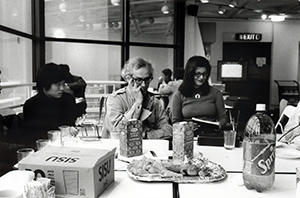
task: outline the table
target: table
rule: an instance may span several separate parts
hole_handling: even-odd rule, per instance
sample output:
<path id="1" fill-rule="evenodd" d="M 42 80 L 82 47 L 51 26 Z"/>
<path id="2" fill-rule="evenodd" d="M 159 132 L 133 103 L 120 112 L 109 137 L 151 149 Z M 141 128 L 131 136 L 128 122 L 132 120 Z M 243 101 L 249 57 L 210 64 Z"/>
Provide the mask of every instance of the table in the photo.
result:
<path id="1" fill-rule="evenodd" d="M 194 149 L 194 153 L 201 152 L 205 155 L 203 156 L 207 157 L 210 160 L 218 164 L 222 165 L 227 172 L 242 172 L 243 162 L 243 148 L 241 147 L 236 148 L 232 150 L 228 150 L 223 147 L 211 146 L 198 146 L 195 142 Z M 295 173 L 295 167 L 300 166 L 300 161 L 298 157 L 298 159 L 294 159 L 282 158 L 276 157 L 275 162 L 275 172 L 278 173 Z M 279 149 L 278 147 L 277 150 Z"/>
<path id="2" fill-rule="evenodd" d="M 242 173 L 228 173 L 228 177 L 224 180 L 219 182 L 206 184 L 179 184 L 180 191 L 180 198 L 201 197 L 218 198 L 222 197 L 223 198 L 268 198 L 291 198 L 296 196 L 296 178 L 294 174 L 276 174 L 274 184 L 271 190 L 259 193 L 254 190 L 248 190 L 243 184 L 242 177 Z"/>
<path id="3" fill-rule="evenodd" d="M 208 196 L 212 198 L 217 197 L 244 198 L 253 197 L 257 198 L 262 197 L 262 198 L 275 197 L 281 198 L 290 197 L 295 197 L 296 193 L 296 184 L 295 167 L 299 166 L 300 162 L 299 158 L 295 159 L 282 158 L 276 157 L 275 162 L 275 181 L 273 186 L 271 190 L 266 191 L 259 193 L 254 190 L 248 190 L 243 184 L 242 174 L 243 156 L 243 147 L 236 148 L 232 150 L 228 150 L 223 147 L 209 146 L 198 146 L 195 142 L 194 153 L 201 152 L 210 160 L 223 166 L 227 172 L 228 176 L 227 178 L 221 181 L 215 183 L 201 184 L 196 183 L 190 184 L 179 184 L 178 193 L 180 196 L 180 198 L 188 198 L 197 195 L 198 192 L 200 197 L 202 195 Z M 276 150 L 287 149 L 289 148 L 281 148 L 281 147 Z"/>
<path id="4" fill-rule="evenodd" d="M 99 197 L 100 198 L 121 198 L 119 197 L 128 198 L 147 198 L 172 197 L 172 183 L 166 182 L 144 182 L 136 181 L 128 177 L 126 171 L 115 171 L 115 182 L 108 187 Z"/>
<path id="5" fill-rule="evenodd" d="M 127 163 L 116 158 L 115 171 L 115 182 L 110 185 L 98 198 L 111 198 L 128 197 L 132 198 L 143 197 L 165 197 L 182 198 L 199 197 L 205 195 L 204 197 L 228 197 L 233 198 L 237 197 L 250 198 L 261 198 L 276 198 L 295 197 L 296 191 L 296 184 L 295 167 L 300 166 L 300 157 L 296 159 L 288 159 L 276 157 L 275 164 L 275 181 L 272 189 L 261 193 L 259 193 L 254 190 L 249 190 L 243 185 L 242 174 L 242 156 L 243 148 L 239 147 L 232 150 L 227 150 L 223 147 L 217 146 L 198 146 L 195 140 L 194 147 L 194 153 L 202 152 L 208 159 L 223 166 L 227 172 L 228 177 L 221 181 L 203 184 L 201 183 L 191 183 L 187 184 L 167 182 L 146 182 L 136 181 L 128 177 L 126 170 Z M 148 154 L 147 150 L 152 150 L 156 152 L 160 158 L 164 158 L 172 154 L 172 151 L 168 151 L 168 141 L 162 140 L 143 140 L 144 151 L 144 155 Z M 113 147 L 118 146 L 118 140 L 103 140 L 100 142 L 82 142 L 76 145 L 79 147 L 96 148 Z M 288 149 L 292 148 L 281 148 L 281 147 L 276 150 Z"/>
<path id="6" fill-rule="evenodd" d="M 141 197 L 141 193 L 145 197 L 159 197 L 188 198 L 194 196 L 202 196 L 204 195 L 208 197 L 228 197 L 232 198 L 237 197 L 259 197 L 265 198 L 272 197 L 284 198 L 287 197 L 295 197 L 296 189 L 295 178 L 295 167 L 300 166 L 300 159 L 288 159 L 276 157 L 275 164 L 275 181 L 272 189 L 261 193 L 259 193 L 254 190 L 248 190 L 243 184 L 242 176 L 243 152 L 243 148 L 239 147 L 232 150 L 228 150 L 221 146 L 199 146 L 195 140 L 194 145 L 194 153 L 202 152 L 208 159 L 223 166 L 227 172 L 228 176 L 226 179 L 218 182 L 203 184 L 197 183 L 185 184 L 166 182 L 146 182 L 136 181 L 128 177 L 125 168 L 115 170 L 115 182 L 106 189 L 98 198 L 107 197 L 113 198 L 116 197 Z M 160 144 L 160 140 L 144 140 L 143 142 L 145 150 L 155 150 L 162 158 L 172 154 L 172 151 L 168 151 L 166 145 Z M 277 148 L 277 150 L 285 149 L 289 148 Z M 165 156 L 161 155 L 165 152 Z M 109 142 L 111 140 L 105 140 Z"/>

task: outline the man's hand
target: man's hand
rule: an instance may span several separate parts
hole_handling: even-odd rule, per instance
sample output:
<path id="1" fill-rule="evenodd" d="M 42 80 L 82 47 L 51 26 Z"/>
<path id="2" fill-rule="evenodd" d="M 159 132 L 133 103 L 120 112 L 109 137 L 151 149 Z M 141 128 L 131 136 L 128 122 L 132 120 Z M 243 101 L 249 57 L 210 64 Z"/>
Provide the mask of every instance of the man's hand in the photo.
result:
<path id="1" fill-rule="evenodd" d="M 69 93 L 69 94 L 73 95 L 73 92 L 70 88 L 66 82 L 64 90 L 65 93 Z"/>
<path id="2" fill-rule="evenodd" d="M 144 98 L 142 93 L 141 90 L 141 86 L 138 86 L 133 80 L 132 78 L 130 81 L 131 85 L 134 85 L 131 88 L 131 93 L 133 97 L 134 97 L 136 102 L 142 104 L 143 102 L 143 98 Z"/>

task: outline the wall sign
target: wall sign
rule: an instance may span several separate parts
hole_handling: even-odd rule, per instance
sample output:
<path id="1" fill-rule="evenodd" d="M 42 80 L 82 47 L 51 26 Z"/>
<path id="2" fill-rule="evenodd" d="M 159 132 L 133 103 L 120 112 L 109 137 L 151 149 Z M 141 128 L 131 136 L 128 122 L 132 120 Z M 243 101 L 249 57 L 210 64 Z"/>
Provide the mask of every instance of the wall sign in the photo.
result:
<path id="1" fill-rule="evenodd" d="M 262 38 L 262 34 L 252 33 L 236 33 L 235 39 L 237 40 L 244 41 L 260 41 Z"/>

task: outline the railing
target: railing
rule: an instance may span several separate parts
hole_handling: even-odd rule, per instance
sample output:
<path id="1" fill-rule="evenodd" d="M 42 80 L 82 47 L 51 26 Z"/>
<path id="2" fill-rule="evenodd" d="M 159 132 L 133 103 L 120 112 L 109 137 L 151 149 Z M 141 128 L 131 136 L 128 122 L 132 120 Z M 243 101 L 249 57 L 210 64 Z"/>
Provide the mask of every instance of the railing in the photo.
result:
<path id="1" fill-rule="evenodd" d="M 22 111 L 22 107 L 25 101 L 32 96 L 35 92 L 33 89 L 36 85 L 35 83 L 31 83 L 11 82 L 1 82 L 0 85 L 1 90 L 0 99 L 0 109 L 10 108 L 16 110 L 16 112 L 20 112 Z"/>
<path id="2" fill-rule="evenodd" d="M 97 119 L 99 119 L 100 105 L 100 101 L 102 97 L 106 97 L 110 94 L 112 93 L 127 83 L 123 81 L 86 81 L 87 85 L 86 91 L 85 94 L 87 102 L 87 114 L 88 118 Z"/>
<path id="3" fill-rule="evenodd" d="M 0 97 L 0 109 L 11 108 L 16 110 L 16 112 L 22 112 L 22 107 L 25 101 L 36 93 L 33 89 L 36 85 L 36 83 L 32 83 L 10 82 L 2 82 L 0 85 L 1 92 Z M 89 118 L 99 118 L 100 105 L 100 101 L 101 97 L 106 96 L 112 93 L 127 83 L 123 81 L 86 81 L 87 85 L 86 91 L 87 109 L 87 113 Z"/>

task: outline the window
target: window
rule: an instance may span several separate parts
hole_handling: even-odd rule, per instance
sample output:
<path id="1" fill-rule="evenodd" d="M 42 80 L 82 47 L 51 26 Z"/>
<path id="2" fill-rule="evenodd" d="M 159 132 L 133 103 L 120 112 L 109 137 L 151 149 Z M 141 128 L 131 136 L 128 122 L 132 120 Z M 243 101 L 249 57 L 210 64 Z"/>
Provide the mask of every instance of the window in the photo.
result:
<path id="1" fill-rule="evenodd" d="M 23 104 L 26 99 L 31 96 L 32 85 L 25 86 L 23 85 L 32 83 L 32 42 L 31 7 L 31 0 L 24 0 L 20 1 L 16 0 L 1 0 L 0 4 L 0 77 L 2 90 L 0 96 L 0 108 L 13 105 L 16 106 Z"/>

